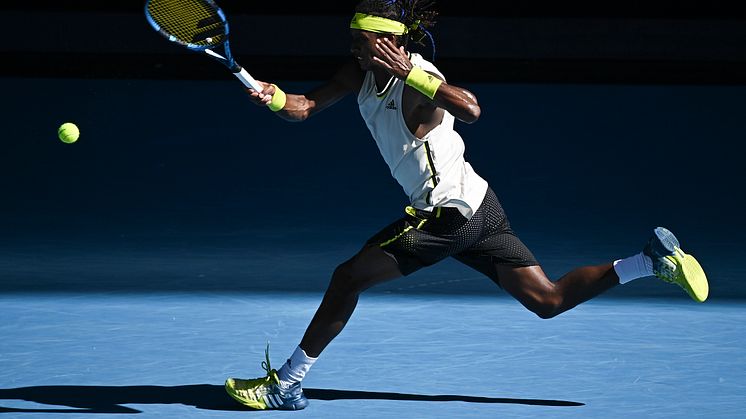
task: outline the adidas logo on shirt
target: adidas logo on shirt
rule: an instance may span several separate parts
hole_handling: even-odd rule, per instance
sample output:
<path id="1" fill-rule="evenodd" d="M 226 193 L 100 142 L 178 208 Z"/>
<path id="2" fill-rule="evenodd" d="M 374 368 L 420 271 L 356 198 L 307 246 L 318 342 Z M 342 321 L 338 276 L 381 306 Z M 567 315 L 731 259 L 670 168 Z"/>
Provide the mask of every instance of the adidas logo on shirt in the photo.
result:
<path id="1" fill-rule="evenodd" d="M 397 110 L 398 109 L 394 100 L 392 99 L 393 100 L 389 101 L 385 107 L 387 109 L 393 110 Z"/>

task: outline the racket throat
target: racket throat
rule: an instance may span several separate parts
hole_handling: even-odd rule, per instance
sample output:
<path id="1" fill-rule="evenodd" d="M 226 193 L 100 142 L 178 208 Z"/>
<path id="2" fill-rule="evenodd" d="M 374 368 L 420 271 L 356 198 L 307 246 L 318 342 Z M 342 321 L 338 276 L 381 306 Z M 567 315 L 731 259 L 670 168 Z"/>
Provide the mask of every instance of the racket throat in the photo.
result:
<path id="1" fill-rule="evenodd" d="M 212 50 L 207 49 L 203 51 L 212 57 L 217 59 L 225 64 L 232 72 L 236 73 L 241 71 L 241 66 L 231 61 L 229 57 L 225 57 L 222 55 Z"/>

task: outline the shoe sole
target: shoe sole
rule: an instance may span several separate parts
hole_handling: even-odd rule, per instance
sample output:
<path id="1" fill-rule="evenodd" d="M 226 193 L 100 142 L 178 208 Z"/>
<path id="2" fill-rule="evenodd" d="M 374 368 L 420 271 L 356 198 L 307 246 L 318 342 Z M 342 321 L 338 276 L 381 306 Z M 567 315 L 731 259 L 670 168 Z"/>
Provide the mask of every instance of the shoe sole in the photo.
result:
<path id="1" fill-rule="evenodd" d="M 665 228 L 661 227 L 654 228 L 654 233 L 662 245 L 666 250 L 668 254 L 672 255 L 675 253 L 675 249 L 679 247 L 680 245 L 678 240 L 672 232 Z"/>
<path id="2" fill-rule="evenodd" d="M 694 300 L 701 303 L 707 299 L 709 294 L 709 284 L 705 273 L 701 266 L 694 256 L 687 254 L 679 248 L 675 246 L 675 251 L 673 256 L 668 256 L 677 266 L 677 270 L 680 270 L 683 280 L 682 287 L 690 296 Z"/>

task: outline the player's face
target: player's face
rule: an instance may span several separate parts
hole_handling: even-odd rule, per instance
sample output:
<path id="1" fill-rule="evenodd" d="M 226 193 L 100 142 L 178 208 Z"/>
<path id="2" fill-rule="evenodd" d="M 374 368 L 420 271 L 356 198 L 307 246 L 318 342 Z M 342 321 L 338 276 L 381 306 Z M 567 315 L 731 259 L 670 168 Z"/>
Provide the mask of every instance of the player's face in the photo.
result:
<path id="1" fill-rule="evenodd" d="M 369 70 L 373 64 L 372 59 L 375 53 L 375 42 L 378 37 L 378 35 L 372 32 L 355 29 L 351 29 L 350 31 L 352 39 L 350 51 L 353 56 L 358 62 L 362 70 Z"/>

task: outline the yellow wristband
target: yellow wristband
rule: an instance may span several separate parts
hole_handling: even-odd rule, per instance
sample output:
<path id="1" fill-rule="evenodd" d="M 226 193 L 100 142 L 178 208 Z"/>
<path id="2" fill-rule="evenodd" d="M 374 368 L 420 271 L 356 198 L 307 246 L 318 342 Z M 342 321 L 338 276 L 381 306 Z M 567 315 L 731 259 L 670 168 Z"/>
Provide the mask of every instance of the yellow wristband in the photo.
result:
<path id="1" fill-rule="evenodd" d="M 410 71 L 406 79 L 405 84 L 414 88 L 429 98 L 433 99 L 437 90 L 443 81 L 441 80 L 419 67 L 413 67 Z"/>
<path id="2" fill-rule="evenodd" d="M 272 85 L 275 89 L 275 93 L 274 93 L 270 102 L 268 106 L 274 113 L 284 108 L 286 101 L 286 93 L 277 86 L 273 84 Z"/>

